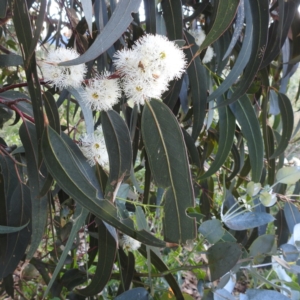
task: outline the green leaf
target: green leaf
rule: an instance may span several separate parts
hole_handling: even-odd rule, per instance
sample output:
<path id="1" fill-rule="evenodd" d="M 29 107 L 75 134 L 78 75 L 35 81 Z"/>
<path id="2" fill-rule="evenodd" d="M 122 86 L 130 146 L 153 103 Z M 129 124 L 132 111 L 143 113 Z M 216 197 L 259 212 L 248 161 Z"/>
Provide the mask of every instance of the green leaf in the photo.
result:
<path id="1" fill-rule="evenodd" d="M 278 6 L 279 20 L 273 19 L 273 22 L 270 27 L 269 32 L 270 30 L 265 56 L 260 68 L 262 69 L 268 66 L 279 54 L 286 39 L 293 20 L 299 4 L 297 1 L 278 1 Z"/>
<path id="2" fill-rule="evenodd" d="M 297 261 L 299 257 L 299 253 L 296 246 L 295 246 L 291 244 L 285 243 L 287 244 L 280 245 L 280 249 L 282 252 L 283 257 L 286 262 L 295 262 Z"/>
<path id="3" fill-rule="evenodd" d="M 237 12 L 237 14 L 234 26 L 234 32 L 233 32 L 231 41 L 226 52 L 223 57 L 223 61 L 230 55 L 239 38 L 242 31 L 244 25 L 245 11 L 245 5 L 243 0 L 241 1 L 240 1 Z"/>
<path id="4" fill-rule="evenodd" d="M 300 167 L 296 166 L 292 166 L 294 167 L 284 167 L 278 170 L 276 177 L 278 183 L 289 184 L 293 184 L 297 182 L 300 178 Z"/>
<path id="5" fill-rule="evenodd" d="M 219 137 L 218 150 L 216 154 L 215 158 L 209 169 L 205 174 L 199 178 L 202 179 L 209 177 L 217 172 L 227 159 L 230 152 L 232 148 L 234 138 L 235 130 L 235 118 L 231 111 L 228 107 L 221 107 L 218 109 L 219 115 Z M 218 99 L 218 103 L 221 103 L 223 97 Z"/>
<path id="6" fill-rule="evenodd" d="M 146 21 L 146 31 L 147 33 L 156 34 L 156 10 L 155 1 L 149 0 L 144 0 L 144 4 Z"/>
<path id="7" fill-rule="evenodd" d="M 54 98 L 52 94 L 48 91 L 43 94 L 43 98 L 45 106 L 45 108 L 47 116 L 50 126 L 57 131 L 59 135 L 60 133 L 60 118 L 57 106 Z"/>
<path id="8" fill-rule="evenodd" d="M 181 89 L 183 81 L 183 75 L 180 79 L 176 80 L 172 80 L 169 84 L 169 89 L 163 95 L 163 102 L 172 110 L 173 110 L 178 100 L 178 99 Z"/>
<path id="9" fill-rule="evenodd" d="M 224 81 L 219 85 L 219 87 L 208 96 L 208 101 L 213 100 L 221 96 L 235 83 L 239 76 L 243 71 L 249 60 L 251 54 L 252 42 L 253 38 L 252 37 L 253 31 L 252 16 L 249 7 L 245 1 L 246 21 L 246 25 L 245 36 L 242 45 L 242 47 L 237 57 L 233 67 L 230 72 L 226 77 Z"/>
<path id="10" fill-rule="evenodd" d="M 94 131 L 93 113 L 91 109 L 87 107 L 84 101 L 83 97 L 84 93 L 84 89 L 82 87 L 76 88 L 76 89 L 72 87 L 68 87 L 68 89 L 67 90 L 75 97 L 79 104 L 82 111 L 82 113 L 84 117 L 86 128 L 87 133 L 93 133 Z"/>
<path id="11" fill-rule="evenodd" d="M 23 65 L 23 60 L 22 56 L 14 54 L 10 54 L 6 55 L 1 54 L 0 57 L 0 66 L 3 67 L 16 66 Z"/>
<path id="12" fill-rule="evenodd" d="M 263 146 L 263 142 L 259 124 L 255 113 L 251 103 L 247 95 L 244 95 L 241 99 L 234 103 L 230 105 L 230 107 L 237 120 L 241 126 L 243 134 L 247 141 L 252 171 L 252 181 L 259 182 L 261 176 L 263 165 L 264 151 Z"/>
<path id="13" fill-rule="evenodd" d="M 201 45 L 199 51 L 198 49 L 198 53 L 199 53 L 204 49 L 206 48 L 219 38 L 227 29 L 230 25 L 234 19 L 239 4 L 239 0 L 220 0 L 222 1 L 218 1 L 218 5 L 216 8 L 216 14 L 215 21 L 212 26 L 205 39 Z"/>
<path id="14" fill-rule="evenodd" d="M 29 223 L 29 220 L 27 223 L 21 226 L 17 227 L 8 226 L 4 226 L 0 225 L 0 234 L 5 234 L 14 233 L 20 231 L 26 227 Z"/>
<path id="15" fill-rule="evenodd" d="M 148 300 L 149 298 L 149 294 L 147 290 L 145 288 L 141 287 L 136 287 L 138 288 L 134 288 L 123 293 L 114 298 L 116 300 L 129 300 L 127 299 L 136 300 Z"/>
<path id="16" fill-rule="evenodd" d="M 253 289 L 247 289 L 246 293 L 247 299 L 256 300 L 262 300 L 260 299 L 269 300 L 289 300 L 290 298 L 283 295 L 283 294 L 276 291 L 271 290 Z"/>
<path id="17" fill-rule="evenodd" d="M 166 105 L 160 101 L 155 99 L 145 103 L 142 116 L 142 134 L 152 173 L 155 181 L 158 186 L 166 189 L 165 195 L 164 212 L 164 236 L 166 241 L 176 243 L 184 243 L 189 239 L 194 239 L 196 235 L 196 224 L 195 219 L 189 218 L 186 213 L 186 208 L 194 206 L 194 196 L 186 150 L 181 130 L 175 117 Z"/>
<path id="18" fill-rule="evenodd" d="M 140 6 L 141 0 L 121 0 L 118 4 L 107 24 L 102 31 L 100 35 L 98 35 L 96 39 L 88 50 L 82 55 L 78 58 L 64 62 L 63 62 L 58 65 L 64 66 L 68 66 L 82 64 L 97 58 L 103 53 L 119 39 L 121 35 L 125 32 L 133 19 L 130 13 L 137 12 Z"/>
<path id="19" fill-rule="evenodd" d="M 155 253 L 154 249 L 150 249 L 150 258 L 151 262 L 153 265 L 160 273 L 165 272 L 169 270 L 167 266 L 159 256 L 159 252 Z M 172 290 L 176 299 L 183 299 L 183 295 L 179 286 L 175 278 L 172 274 L 168 274 L 164 276 L 164 278 L 167 282 Z M 138 250 L 146 259 L 147 257 L 146 245 L 141 245 L 141 246 Z"/>
<path id="20" fill-rule="evenodd" d="M 39 13 L 36 19 L 35 20 L 35 29 L 33 33 L 33 37 L 31 39 L 31 44 L 28 53 L 29 56 L 31 56 L 33 52 L 34 52 L 41 34 L 42 30 L 44 29 L 43 25 L 45 17 L 45 13 L 47 5 L 47 0 L 41 0 L 40 3 L 40 8 Z"/>
<path id="21" fill-rule="evenodd" d="M 275 235 L 265 234 L 260 236 L 251 244 L 251 245 L 249 249 L 249 255 L 254 257 L 263 254 L 269 254 L 272 250 L 274 246 L 275 240 Z"/>
<path id="22" fill-rule="evenodd" d="M 3 0 L 1 1 L 0 2 L 0 18 L 5 18 L 7 10 L 7 8 L 8 0 Z"/>
<path id="23" fill-rule="evenodd" d="M 263 59 L 265 49 L 267 45 L 269 21 L 269 0 L 246 0 L 245 5 L 247 12 L 247 5 L 250 4 L 251 14 L 252 14 L 253 32 L 253 39 L 251 55 L 248 63 L 242 77 L 233 93 L 230 98 L 226 101 L 221 104 L 223 105 L 227 105 L 236 101 L 242 97 L 246 93 L 254 79 L 256 75 L 259 70 L 261 63 Z"/>
<path id="24" fill-rule="evenodd" d="M 167 31 L 168 39 L 173 40 L 182 39 L 182 5 L 181 0 L 162 0 L 161 3 L 164 18 Z"/>
<path id="25" fill-rule="evenodd" d="M 201 167 L 201 161 L 200 163 L 199 153 L 195 145 L 195 143 L 192 137 L 182 128 L 182 131 L 187 149 L 190 157 L 191 159 L 192 164 L 193 164 L 199 168 Z"/>
<path id="26" fill-rule="evenodd" d="M 229 228 L 233 230 L 238 230 L 238 231 L 255 228 L 262 225 L 269 223 L 275 220 L 275 218 L 270 214 L 262 212 L 246 212 L 242 213 L 237 215 L 238 216 L 233 216 L 229 219 L 223 221 L 225 225 Z"/>
<path id="27" fill-rule="evenodd" d="M 229 30 L 227 30 L 224 34 L 220 36 L 220 38 L 216 41 L 214 43 L 213 47 L 215 54 L 214 58 L 216 66 L 217 66 L 216 74 L 220 76 L 222 76 L 222 72 L 227 65 L 228 65 L 229 57 L 228 57 L 223 60 L 223 56 L 224 56 L 226 50 L 232 50 L 228 49 L 228 48 L 230 44 L 231 35 Z"/>
<path id="28" fill-rule="evenodd" d="M 116 232 L 114 228 L 113 231 L 114 237 L 108 230 L 104 223 L 98 219 L 97 223 L 98 227 L 98 259 L 95 273 L 89 285 L 83 289 L 77 290 L 78 293 L 86 297 L 92 296 L 97 294 L 101 292 L 106 285 L 111 275 L 112 269 L 115 261 L 116 251 L 117 249 Z"/>
<path id="29" fill-rule="evenodd" d="M 35 53 L 30 53 L 31 49 L 32 38 L 32 34 L 31 19 L 28 10 L 27 6 L 26 1 L 20 0 L 16 0 L 14 3 L 14 7 L 13 20 L 18 40 L 20 45 L 20 49 L 22 49 L 22 54 L 24 62 L 24 67 L 26 75 L 28 86 L 28 90 L 31 97 L 32 105 L 34 116 L 36 128 L 37 141 L 40 142 L 44 128 L 43 107 L 41 91 L 38 74 L 37 73 L 37 68 L 36 64 Z M 39 164 L 41 161 L 40 152 L 38 158 Z"/>
<path id="30" fill-rule="evenodd" d="M 0 234 L 0 279 L 1 279 L 14 272 L 20 261 L 23 257 L 30 241 L 31 231 L 31 224 L 28 226 L 31 217 L 30 204 L 30 193 L 28 187 L 21 182 L 19 178 L 23 176 L 21 168 L 15 164 L 13 160 L 9 157 L 0 155 L 1 172 L 0 177 L 0 219 L 1 229 L 21 228 L 23 229 L 7 234 Z"/>
<path id="31" fill-rule="evenodd" d="M 288 146 L 290 140 L 292 135 L 294 124 L 294 114 L 291 102 L 287 96 L 281 93 L 278 93 L 278 102 L 280 110 L 282 125 L 282 129 L 281 138 L 279 143 L 275 151 L 270 158 L 275 158 L 284 152 Z"/>
<path id="32" fill-rule="evenodd" d="M 209 220 L 202 223 L 199 228 L 199 232 L 207 239 L 209 243 L 214 244 L 220 240 L 224 235 L 225 234 L 225 230 L 222 225 L 222 224 L 219 220 L 215 219 L 211 220 Z"/>
<path id="33" fill-rule="evenodd" d="M 19 0 L 15 0 L 14 3 L 14 8 L 13 19 L 17 36 L 23 53 L 22 52 L 23 57 L 29 58 L 29 50 L 31 45 L 32 39 L 32 29 L 30 21 L 30 18 L 26 1 Z M 27 64 L 28 62 L 29 61 L 24 62 Z"/>
<path id="34" fill-rule="evenodd" d="M 289 235 L 290 234 L 286 219 L 285 220 L 284 210 L 282 209 L 281 208 L 275 216 L 275 220 L 274 223 L 275 229 L 276 227 L 275 233 L 277 236 L 278 241 L 278 245 L 280 245 L 284 244 L 288 241 Z M 293 229 L 294 227 L 292 224 L 291 229 L 291 234 L 293 233 Z"/>
<path id="35" fill-rule="evenodd" d="M 72 223 L 72 228 L 68 238 L 68 240 L 66 244 L 58 262 L 56 265 L 55 269 L 44 293 L 44 298 L 46 297 L 55 281 L 61 269 L 65 263 L 65 261 L 70 250 L 73 245 L 75 239 L 77 235 L 79 230 L 84 223 L 85 220 L 88 214 L 88 211 L 77 204 L 75 212 L 73 216 Z"/>
<path id="36" fill-rule="evenodd" d="M 88 26 L 89 32 L 89 33 L 93 39 L 92 21 L 93 22 L 92 18 L 93 16 L 93 6 L 92 1 L 88 1 L 83 0 L 81 3 L 85 18 Z"/>
<path id="37" fill-rule="evenodd" d="M 234 267 L 238 261 L 242 253 L 240 246 L 234 242 L 219 242 L 214 245 L 208 249 L 207 254 L 209 264 L 210 274 L 210 281 L 214 281 L 220 278 Z"/>
<path id="38" fill-rule="evenodd" d="M 284 214 L 286 222 L 287 223 L 290 234 L 293 234 L 294 228 L 295 225 L 299 223 L 300 223 L 300 214 L 299 210 L 294 204 L 290 202 L 286 202 L 284 206 Z"/>
<path id="39" fill-rule="evenodd" d="M 130 174 L 130 170 L 132 165 L 132 151 L 130 134 L 127 125 L 119 114 L 113 110 L 109 110 L 111 111 L 101 113 L 101 120 L 103 131 L 104 136 L 109 157 L 109 161 L 110 171 L 107 185 L 105 191 L 105 198 L 111 200 L 109 201 L 114 201 L 115 194 L 114 193 L 115 189 L 119 186 L 122 181 L 127 179 Z"/>
<path id="40" fill-rule="evenodd" d="M 128 255 L 126 255 L 122 248 L 119 248 L 118 252 L 119 258 L 119 268 L 121 271 L 121 281 L 118 290 L 117 295 L 119 295 L 129 289 L 134 275 L 135 269 L 135 257 L 132 252 L 128 251 Z"/>
<path id="41" fill-rule="evenodd" d="M 193 103 L 193 113 L 194 117 L 193 124 L 192 137 L 195 141 L 197 139 L 202 128 L 205 117 L 206 111 L 207 94 L 206 75 L 205 69 L 200 60 L 199 57 L 193 58 L 197 50 L 197 46 L 190 44 L 195 44 L 194 39 L 190 34 L 186 32 L 185 35 L 185 39 L 189 47 L 185 50 L 188 60 L 190 64 L 187 70 L 188 75 L 191 88 Z"/>
<path id="42" fill-rule="evenodd" d="M 19 134 L 25 150 L 26 161 L 27 165 L 27 169 L 31 199 L 31 204 L 32 216 L 35 216 L 32 220 L 32 230 L 31 245 L 27 255 L 28 259 L 32 257 L 37 249 L 44 234 L 44 230 L 47 222 L 48 204 L 48 195 L 41 197 L 40 192 L 44 184 L 46 174 L 45 170 L 40 167 L 38 163 L 38 147 L 36 137 L 36 127 L 32 123 L 28 122 L 24 122 L 20 127 Z"/>
<path id="43" fill-rule="evenodd" d="M 85 208 L 87 209 L 100 219 L 104 221 L 128 235 L 144 243 L 156 246 L 162 246 L 166 243 L 157 239 L 149 233 L 144 231 L 135 231 L 133 223 L 131 219 L 120 220 L 116 208 L 110 201 L 103 199 L 103 196 L 92 183 L 90 178 L 87 177 L 83 169 L 91 169 L 82 153 L 76 153 L 70 150 L 70 149 L 66 143 L 51 127 L 47 127 L 45 130 L 42 141 L 42 150 L 47 168 L 52 176 L 63 189 L 68 194 L 76 201 Z"/>

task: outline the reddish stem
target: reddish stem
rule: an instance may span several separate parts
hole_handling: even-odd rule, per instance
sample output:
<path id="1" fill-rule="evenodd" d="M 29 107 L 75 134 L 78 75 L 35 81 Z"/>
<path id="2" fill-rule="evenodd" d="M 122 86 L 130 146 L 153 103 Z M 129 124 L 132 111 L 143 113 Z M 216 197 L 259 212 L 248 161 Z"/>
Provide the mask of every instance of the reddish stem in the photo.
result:
<path id="1" fill-rule="evenodd" d="M 17 84 L 14 84 L 4 87 L 1 89 L 0 88 L 0 93 L 2 93 L 2 92 L 16 88 L 24 87 L 28 86 L 28 83 L 21 83 Z M 41 80 L 40 83 L 42 85 L 46 85 L 44 84 L 48 83 L 43 80 Z"/>
<path id="2" fill-rule="evenodd" d="M 25 121 L 25 119 L 26 119 L 32 122 L 33 123 L 35 123 L 35 121 L 32 117 L 27 115 L 28 114 L 25 114 L 21 111 L 13 104 L 13 105 L 8 106 L 13 110 L 19 114 L 23 121 Z"/>

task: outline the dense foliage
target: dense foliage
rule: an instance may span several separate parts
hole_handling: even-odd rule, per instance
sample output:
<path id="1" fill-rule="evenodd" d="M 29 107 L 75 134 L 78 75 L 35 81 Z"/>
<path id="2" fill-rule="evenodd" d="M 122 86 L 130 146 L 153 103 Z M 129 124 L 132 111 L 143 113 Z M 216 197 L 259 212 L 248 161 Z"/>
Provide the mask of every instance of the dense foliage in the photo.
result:
<path id="1" fill-rule="evenodd" d="M 287 95 L 290 79 L 297 69 L 300 58 L 300 0 L 81 0 L 1 0 L 0 5 L 0 126 L 4 128 L 0 140 L 0 300 L 8 296 L 29 299 L 200 299 L 300 299 L 300 214 L 298 201 L 300 192 L 300 161 L 290 155 L 300 127 L 294 120 L 294 112 L 299 93 L 291 100 Z"/>

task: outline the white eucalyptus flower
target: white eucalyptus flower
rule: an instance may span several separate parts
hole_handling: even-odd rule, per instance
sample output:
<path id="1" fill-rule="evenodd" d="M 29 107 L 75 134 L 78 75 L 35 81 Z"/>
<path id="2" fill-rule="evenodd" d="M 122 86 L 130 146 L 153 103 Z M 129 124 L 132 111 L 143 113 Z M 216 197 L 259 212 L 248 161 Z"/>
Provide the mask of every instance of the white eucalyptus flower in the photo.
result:
<path id="1" fill-rule="evenodd" d="M 95 78 L 91 79 L 85 89 L 86 93 L 84 99 L 87 106 L 94 110 L 101 111 L 106 111 L 111 110 L 114 105 L 118 103 L 119 98 L 121 95 L 121 91 L 119 86 L 118 79 L 111 79 L 107 78 L 111 75 L 109 72 L 106 72 L 100 75 Z"/>
<path id="2" fill-rule="evenodd" d="M 79 55 L 74 49 L 64 48 L 57 48 L 59 49 L 49 51 L 49 52 L 46 58 L 41 64 L 41 68 L 43 75 L 45 81 L 48 81 L 56 87 L 61 89 L 65 88 L 69 86 L 76 87 L 80 86 L 84 78 L 86 72 L 86 68 L 85 64 L 81 64 L 72 66 L 58 66 L 58 63 L 63 62 L 77 58 Z"/>
<path id="3" fill-rule="evenodd" d="M 124 234 L 120 241 L 120 245 L 125 249 L 129 251 L 131 251 L 136 250 L 140 248 L 141 244 L 140 242 Z"/>
<path id="4" fill-rule="evenodd" d="M 118 71 L 123 78 L 122 82 L 124 91 L 127 97 L 131 99 L 136 103 L 143 105 L 145 100 L 153 98 L 161 98 L 162 93 L 167 90 L 169 81 L 181 77 L 182 73 L 185 71 L 186 63 L 184 54 L 174 42 L 169 41 L 166 37 L 158 35 L 145 35 L 134 45 L 132 50 L 128 50 L 118 51 L 115 55 L 115 59 L 114 63 Z"/>
<path id="5" fill-rule="evenodd" d="M 138 52 L 140 55 L 142 57 L 148 61 L 148 66 L 146 63 L 145 69 L 150 68 L 155 74 L 155 70 L 160 70 L 161 76 L 165 77 L 169 80 L 180 78 L 184 72 L 186 67 L 186 62 L 184 53 L 173 41 L 169 41 L 166 36 L 158 35 L 154 35 L 148 34 L 139 39 L 133 47 L 133 51 Z"/>
<path id="6" fill-rule="evenodd" d="M 199 29 L 189 31 L 192 36 L 194 37 L 196 45 L 200 47 L 204 41 L 206 37 L 206 35 L 204 31 L 200 28 L 197 28 Z M 214 56 L 214 52 L 212 47 L 210 46 L 208 46 L 205 55 L 202 60 L 203 63 L 205 64 L 210 62 Z"/>
<path id="7" fill-rule="evenodd" d="M 214 51 L 212 47 L 210 45 L 207 49 L 205 54 L 202 60 L 203 63 L 205 64 L 210 62 L 214 56 Z"/>
<path id="8" fill-rule="evenodd" d="M 200 28 L 197 28 L 199 29 L 189 31 L 192 36 L 194 37 L 196 45 L 200 47 L 205 39 L 206 37 L 206 35 L 204 31 Z"/>
<path id="9" fill-rule="evenodd" d="M 95 166 L 96 162 L 100 165 L 105 169 L 109 169 L 109 159 L 102 128 L 101 126 L 98 126 L 94 133 L 90 134 L 84 134 L 79 140 L 79 146 L 82 152 L 91 166 Z"/>

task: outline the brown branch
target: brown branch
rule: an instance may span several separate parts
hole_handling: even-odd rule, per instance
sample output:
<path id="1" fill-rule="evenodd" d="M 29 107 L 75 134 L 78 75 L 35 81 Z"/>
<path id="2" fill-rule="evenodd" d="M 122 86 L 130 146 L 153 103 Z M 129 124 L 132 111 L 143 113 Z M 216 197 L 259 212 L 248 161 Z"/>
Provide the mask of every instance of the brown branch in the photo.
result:
<path id="1" fill-rule="evenodd" d="M 10 90 L 16 88 L 25 87 L 29 86 L 28 85 L 27 81 L 26 83 L 22 83 L 14 84 L 4 87 L 1 90 L 0 88 L 0 93 L 4 92 L 5 91 Z M 48 83 L 48 82 L 43 81 L 45 80 L 41 80 L 40 83 L 42 85 L 44 85 Z"/>
<path id="2" fill-rule="evenodd" d="M 0 45 L 0 51 L 1 51 L 7 54 L 11 54 L 14 52 L 12 52 L 6 48 L 4 46 Z"/>

